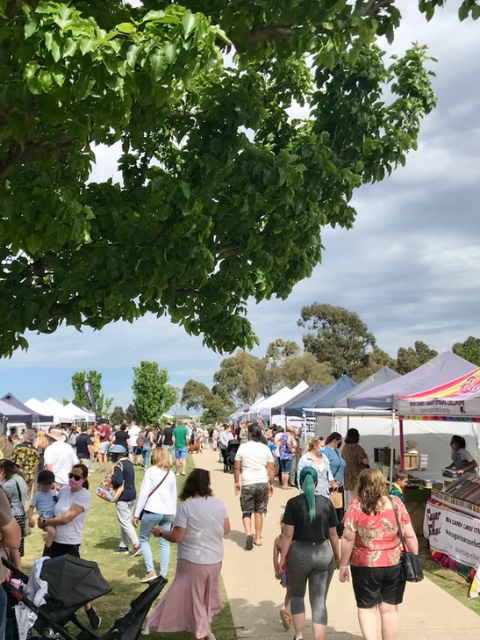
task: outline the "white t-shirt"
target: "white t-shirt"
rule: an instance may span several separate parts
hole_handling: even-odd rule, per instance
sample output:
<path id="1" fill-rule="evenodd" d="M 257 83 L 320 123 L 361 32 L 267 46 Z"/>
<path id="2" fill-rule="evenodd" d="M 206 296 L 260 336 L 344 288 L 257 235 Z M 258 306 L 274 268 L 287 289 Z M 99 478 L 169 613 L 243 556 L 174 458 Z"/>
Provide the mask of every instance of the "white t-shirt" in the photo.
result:
<path id="1" fill-rule="evenodd" d="M 265 483 L 269 481 L 267 469 L 267 464 L 272 461 L 272 455 L 268 447 L 260 442 L 250 441 L 240 446 L 235 457 L 235 461 L 240 461 L 242 466 L 242 486 Z"/>
<path id="2" fill-rule="evenodd" d="M 224 552 L 223 546 L 224 522 L 228 515 L 224 504 L 218 499 L 211 497 L 205 498 L 193 498 L 180 505 L 174 519 L 173 525 L 187 529 L 183 541 L 178 544 L 177 558 L 198 564 L 217 564 L 223 560 Z"/>
<path id="3" fill-rule="evenodd" d="M 137 442 L 138 436 L 141 431 L 141 430 L 137 425 L 133 425 L 128 431 L 131 446 L 133 447 L 137 445 Z"/>
<path id="4" fill-rule="evenodd" d="M 76 545 L 81 544 L 82 540 L 82 534 L 86 516 L 91 504 L 91 496 L 88 490 L 84 488 L 76 492 L 72 492 L 70 487 L 65 487 L 58 493 L 58 500 L 55 506 L 54 512 L 55 516 L 61 516 L 65 514 L 73 504 L 77 504 L 83 508 L 83 512 L 76 517 L 68 524 L 57 526 L 57 533 L 55 539 L 56 543 Z"/>
<path id="5" fill-rule="evenodd" d="M 68 485 L 68 475 L 71 471 L 73 466 L 78 463 L 78 458 L 70 445 L 65 442 L 57 441 L 48 446 L 45 450 L 44 455 L 44 462 L 45 466 L 48 464 L 52 465 L 52 469 L 55 476 L 55 481 L 60 485 Z"/>

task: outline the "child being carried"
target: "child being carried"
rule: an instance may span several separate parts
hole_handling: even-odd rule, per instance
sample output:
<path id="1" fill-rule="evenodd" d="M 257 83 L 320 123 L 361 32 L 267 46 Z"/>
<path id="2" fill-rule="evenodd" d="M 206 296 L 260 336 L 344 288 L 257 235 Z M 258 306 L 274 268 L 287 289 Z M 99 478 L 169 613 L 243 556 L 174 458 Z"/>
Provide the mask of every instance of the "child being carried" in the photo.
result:
<path id="1" fill-rule="evenodd" d="M 52 488 L 55 481 L 55 476 L 50 470 L 45 470 L 40 472 L 37 479 L 39 490 L 34 494 L 27 512 L 29 525 L 33 528 L 35 525 L 33 517 L 35 507 L 38 515 L 43 518 L 51 518 L 55 517 L 54 509 L 58 499 L 58 492 Z M 45 541 L 45 545 L 44 554 L 50 547 L 56 536 L 56 527 L 48 524 L 45 528 L 47 535 Z"/>

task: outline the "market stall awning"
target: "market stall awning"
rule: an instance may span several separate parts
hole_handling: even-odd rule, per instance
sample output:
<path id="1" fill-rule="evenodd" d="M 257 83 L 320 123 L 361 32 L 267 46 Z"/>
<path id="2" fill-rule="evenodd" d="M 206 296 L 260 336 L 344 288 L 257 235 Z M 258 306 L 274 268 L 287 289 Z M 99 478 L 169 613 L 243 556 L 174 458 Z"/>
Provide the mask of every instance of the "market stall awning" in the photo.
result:
<path id="1" fill-rule="evenodd" d="M 344 393 L 336 398 L 335 404 L 331 404 L 333 408 L 348 408 L 348 399 L 361 393 L 364 393 L 377 387 L 400 377 L 400 374 L 393 370 L 387 367 L 384 367 L 364 380 L 356 386 L 348 390 Z"/>
<path id="2" fill-rule="evenodd" d="M 347 401 L 349 408 L 371 408 L 390 409 L 398 407 L 398 398 L 408 395 L 422 392 L 447 383 L 452 380 L 470 373 L 476 369 L 475 365 L 456 355 L 451 351 L 446 351 L 413 371 L 398 378 L 368 391 L 351 396 Z"/>
<path id="3" fill-rule="evenodd" d="M 5 402 L 0 400 L 0 418 L 7 417 L 9 421 L 14 422 L 25 422 L 31 425 L 32 419 L 32 414 L 27 411 L 23 411 Z"/>
<path id="4" fill-rule="evenodd" d="M 32 417 L 32 422 L 44 422 L 46 423 L 53 422 L 53 416 L 44 415 L 28 407 L 15 397 L 12 393 L 8 393 L 0 400 L 23 412 L 30 413 Z"/>
<path id="5" fill-rule="evenodd" d="M 304 407 L 308 404 L 309 407 L 313 407 L 315 408 L 336 406 L 335 405 L 336 400 L 346 392 L 358 386 L 349 376 L 343 374 L 339 379 L 313 396 L 307 399 L 309 401 L 304 403 Z"/>
<path id="6" fill-rule="evenodd" d="M 480 422 L 480 367 L 473 371 L 450 382 L 420 393 L 399 397 L 398 410 L 400 416 L 406 419 L 457 420 L 472 422 Z"/>
<path id="7" fill-rule="evenodd" d="M 272 408 L 272 420 L 274 415 L 279 415 L 283 413 L 289 417 L 302 417 L 303 413 L 303 407 L 307 399 L 326 388 L 325 384 L 320 381 L 317 381 L 309 387 L 298 394 L 284 404 L 276 407 Z"/>

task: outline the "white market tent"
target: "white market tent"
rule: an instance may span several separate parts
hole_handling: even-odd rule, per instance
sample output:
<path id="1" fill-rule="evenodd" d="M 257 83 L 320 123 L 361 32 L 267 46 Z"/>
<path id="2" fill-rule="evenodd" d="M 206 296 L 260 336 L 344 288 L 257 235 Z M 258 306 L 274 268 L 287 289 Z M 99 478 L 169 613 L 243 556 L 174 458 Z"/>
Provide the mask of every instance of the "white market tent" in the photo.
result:
<path id="1" fill-rule="evenodd" d="M 284 404 L 304 390 L 308 388 L 308 384 L 304 382 L 300 382 L 293 390 L 286 386 L 281 389 L 268 398 L 259 401 L 250 407 L 248 414 L 251 416 L 258 415 L 264 418 L 271 419 L 271 411 L 273 407 Z"/>
<path id="2" fill-rule="evenodd" d="M 95 422 L 95 414 L 91 412 L 86 411 L 71 402 L 64 407 L 65 412 L 75 421 Z"/>
<path id="3" fill-rule="evenodd" d="M 72 423 L 74 420 L 65 409 L 65 407 L 54 399 L 49 397 L 45 402 L 41 402 L 34 398 L 33 398 L 24 403 L 26 406 L 33 410 L 46 415 L 52 415 L 56 424 L 61 423 Z"/>

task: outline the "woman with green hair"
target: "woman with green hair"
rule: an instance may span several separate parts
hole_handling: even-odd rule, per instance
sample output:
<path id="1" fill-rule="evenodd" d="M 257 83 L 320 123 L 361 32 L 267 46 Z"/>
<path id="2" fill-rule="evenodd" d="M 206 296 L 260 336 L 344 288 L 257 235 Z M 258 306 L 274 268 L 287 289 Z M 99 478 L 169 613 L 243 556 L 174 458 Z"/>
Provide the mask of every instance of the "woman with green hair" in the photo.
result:
<path id="1" fill-rule="evenodd" d="M 299 481 L 303 493 L 291 499 L 287 503 L 283 519 L 281 567 L 286 563 L 288 580 L 291 591 L 291 610 L 296 640 L 302 640 L 305 623 L 305 595 L 307 583 L 309 588 L 309 597 L 311 606 L 314 640 L 324 640 L 327 628 L 327 621 L 326 599 L 333 572 L 339 565 L 340 552 L 337 531 L 338 519 L 331 501 L 324 496 L 316 495 L 316 487 L 318 480 L 316 468 L 307 466 L 301 470 Z"/>

